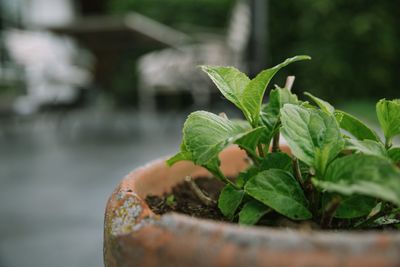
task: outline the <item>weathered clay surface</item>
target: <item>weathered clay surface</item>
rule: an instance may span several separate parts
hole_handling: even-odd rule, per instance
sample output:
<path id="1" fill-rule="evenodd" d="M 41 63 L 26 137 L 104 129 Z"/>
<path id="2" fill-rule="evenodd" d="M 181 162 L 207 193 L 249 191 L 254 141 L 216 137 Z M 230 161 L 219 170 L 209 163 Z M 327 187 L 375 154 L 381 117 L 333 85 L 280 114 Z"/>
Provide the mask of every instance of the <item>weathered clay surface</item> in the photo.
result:
<path id="1" fill-rule="evenodd" d="M 262 227 L 241 227 L 237 225 L 196 219 L 183 215 L 173 214 L 158 216 L 152 213 L 143 200 L 147 194 L 161 194 L 171 189 L 173 185 L 190 175 L 194 177 L 209 175 L 205 170 L 187 162 L 182 162 L 169 169 L 161 159 L 129 174 L 114 191 L 107 205 L 105 217 L 104 248 L 104 258 L 106 267 L 141 266 L 150 267 L 167 266 L 181 267 L 220 266 L 326 266 L 400 266 L 400 234 L 396 232 L 363 232 L 357 233 L 335 232 L 302 232 L 291 230 L 281 230 Z M 246 167 L 245 155 L 238 148 L 232 147 L 221 153 L 222 171 L 229 176 L 233 176 Z"/>

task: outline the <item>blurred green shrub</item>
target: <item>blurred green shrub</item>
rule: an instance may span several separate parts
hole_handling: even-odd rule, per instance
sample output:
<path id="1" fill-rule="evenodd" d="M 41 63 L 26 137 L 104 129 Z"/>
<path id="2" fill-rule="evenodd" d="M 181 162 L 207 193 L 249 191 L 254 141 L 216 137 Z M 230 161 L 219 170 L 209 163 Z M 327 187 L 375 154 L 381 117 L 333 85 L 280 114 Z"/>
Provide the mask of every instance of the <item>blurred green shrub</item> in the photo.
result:
<path id="1" fill-rule="evenodd" d="M 400 53 L 400 2 L 388 0 L 377 1 L 369 0 L 301 0 L 279 1 L 270 1 L 270 59 L 269 64 L 277 63 L 287 56 L 298 54 L 307 54 L 312 56 L 313 60 L 308 64 L 293 66 L 292 71 L 299 78 L 296 82 L 296 88 L 302 91 L 307 90 L 330 100 L 340 101 L 347 98 L 366 98 L 399 97 Z"/>

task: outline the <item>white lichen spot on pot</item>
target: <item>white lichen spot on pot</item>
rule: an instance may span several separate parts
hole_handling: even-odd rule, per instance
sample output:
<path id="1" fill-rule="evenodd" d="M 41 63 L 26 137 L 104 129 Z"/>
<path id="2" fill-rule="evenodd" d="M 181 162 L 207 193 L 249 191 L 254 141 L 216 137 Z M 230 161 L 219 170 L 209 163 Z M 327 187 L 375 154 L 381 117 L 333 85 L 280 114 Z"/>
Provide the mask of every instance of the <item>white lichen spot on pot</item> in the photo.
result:
<path id="1" fill-rule="evenodd" d="M 128 194 L 124 192 L 120 192 L 116 197 L 117 201 L 123 200 L 123 204 L 116 208 L 114 211 L 113 217 L 111 221 L 111 234 L 116 235 L 123 234 L 131 232 L 135 230 L 134 228 L 138 221 L 143 210 L 140 201 L 136 195 L 132 193 Z"/>

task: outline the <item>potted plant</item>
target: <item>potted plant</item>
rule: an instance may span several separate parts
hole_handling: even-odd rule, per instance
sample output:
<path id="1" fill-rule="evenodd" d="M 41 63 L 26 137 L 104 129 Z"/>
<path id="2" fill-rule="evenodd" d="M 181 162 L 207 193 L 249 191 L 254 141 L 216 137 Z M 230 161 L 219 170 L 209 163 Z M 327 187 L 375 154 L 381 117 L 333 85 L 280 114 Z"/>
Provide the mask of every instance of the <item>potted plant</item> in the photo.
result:
<path id="1" fill-rule="evenodd" d="M 289 77 L 283 89 L 277 86 L 270 91 L 268 104 L 262 103 L 267 86 L 278 71 L 292 62 L 311 59 L 307 56 L 295 56 L 272 68 L 263 71 L 251 80 L 245 74 L 231 67 L 202 66 L 226 99 L 242 110 L 245 120 L 230 119 L 224 114 L 217 115 L 200 110 L 189 115 L 183 127 L 183 139 L 180 152 L 167 160 L 158 160 L 132 172 L 118 185 L 108 201 L 105 217 L 104 257 L 106 266 L 347 266 L 400 266 L 400 234 L 397 230 L 400 226 L 400 147 L 393 146 L 392 139 L 400 133 L 400 100 L 380 100 L 375 107 L 384 136 L 384 142 L 374 130 L 352 115 L 336 109 L 329 103 L 308 93 L 312 103 L 300 100 L 290 91 L 295 77 Z M 180 211 L 191 216 L 166 211 Z M 285 139 L 287 145 L 282 145 L 281 136 Z"/>

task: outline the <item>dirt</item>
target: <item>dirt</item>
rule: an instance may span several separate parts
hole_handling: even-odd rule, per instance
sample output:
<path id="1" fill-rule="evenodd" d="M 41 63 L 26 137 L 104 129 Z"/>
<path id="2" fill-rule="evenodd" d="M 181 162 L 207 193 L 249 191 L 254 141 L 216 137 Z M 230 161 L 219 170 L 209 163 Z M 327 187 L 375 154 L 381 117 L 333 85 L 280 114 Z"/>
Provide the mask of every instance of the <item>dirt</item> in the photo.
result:
<path id="1" fill-rule="evenodd" d="M 228 221 L 221 213 L 216 204 L 212 205 L 205 205 L 194 192 L 188 182 L 182 182 L 174 187 L 171 193 L 160 196 L 149 196 L 145 199 L 148 205 L 154 213 L 161 215 L 170 212 L 182 213 L 194 217 L 219 221 Z M 257 225 L 260 226 L 271 226 L 281 228 L 291 228 L 305 231 L 318 230 L 322 228 L 319 224 L 320 218 L 314 220 L 302 221 L 293 221 L 280 215 L 275 212 L 270 212 L 259 221 Z M 214 178 L 198 178 L 194 180 L 196 184 L 206 196 L 217 202 L 220 193 L 225 184 Z M 343 220 L 333 219 L 329 228 L 326 229 L 338 229 L 349 230 L 353 222 L 349 220 Z M 395 229 L 394 227 L 389 225 L 390 226 L 379 227 L 374 229 L 391 230 Z M 367 229 L 358 229 L 361 230 L 369 230 Z"/>
<path id="2" fill-rule="evenodd" d="M 171 193 L 163 196 L 147 196 L 146 201 L 150 208 L 157 214 L 164 214 L 168 212 L 175 212 L 187 214 L 194 217 L 225 221 L 225 219 L 216 205 L 206 206 L 193 192 L 187 182 L 183 182 L 174 187 Z M 216 201 L 224 185 L 223 183 L 215 179 L 205 178 L 199 178 L 194 181 L 204 194 Z"/>

